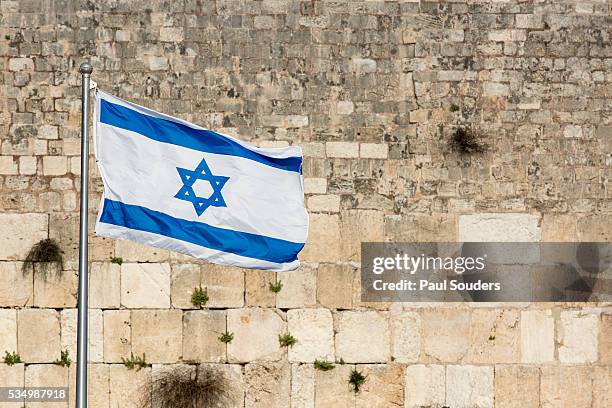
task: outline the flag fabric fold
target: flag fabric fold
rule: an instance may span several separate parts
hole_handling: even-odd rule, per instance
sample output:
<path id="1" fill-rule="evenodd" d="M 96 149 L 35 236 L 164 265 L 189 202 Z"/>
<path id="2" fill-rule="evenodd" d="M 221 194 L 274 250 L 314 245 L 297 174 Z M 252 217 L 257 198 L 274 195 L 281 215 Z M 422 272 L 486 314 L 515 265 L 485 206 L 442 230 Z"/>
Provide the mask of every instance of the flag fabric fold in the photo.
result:
<path id="1" fill-rule="evenodd" d="M 276 149 L 265 149 L 123 100 L 97 89 L 94 110 L 94 142 L 96 159 L 104 185 L 104 192 L 96 225 L 97 235 L 129 240 L 186 254 L 215 263 L 250 268 L 283 271 L 295 269 L 300 265 L 297 256 L 307 239 L 308 217 L 304 204 L 301 149 L 294 146 Z"/>

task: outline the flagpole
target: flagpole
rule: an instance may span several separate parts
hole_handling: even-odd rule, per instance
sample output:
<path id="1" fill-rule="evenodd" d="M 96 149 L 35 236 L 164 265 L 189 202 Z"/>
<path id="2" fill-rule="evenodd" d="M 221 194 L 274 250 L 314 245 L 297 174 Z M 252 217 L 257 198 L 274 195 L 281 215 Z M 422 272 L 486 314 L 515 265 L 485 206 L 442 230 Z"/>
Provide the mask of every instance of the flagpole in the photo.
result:
<path id="1" fill-rule="evenodd" d="M 89 62 L 85 62 L 80 65 L 79 71 L 82 76 L 81 145 L 81 172 L 80 195 L 80 229 L 79 252 L 79 270 L 78 305 L 77 353 L 76 394 L 76 408 L 87 408 L 87 372 L 88 350 L 88 179 L 89 149 L 88 145 L 90 100 L 90 78 L 93 68 Z"/>

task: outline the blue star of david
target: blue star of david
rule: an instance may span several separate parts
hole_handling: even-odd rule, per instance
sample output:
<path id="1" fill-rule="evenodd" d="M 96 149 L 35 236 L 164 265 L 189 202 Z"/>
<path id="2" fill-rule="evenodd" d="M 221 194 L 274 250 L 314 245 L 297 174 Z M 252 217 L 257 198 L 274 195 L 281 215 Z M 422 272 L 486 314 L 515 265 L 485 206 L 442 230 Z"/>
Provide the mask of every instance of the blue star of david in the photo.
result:
<path id="1" fill-rule="evenodd" d="M 204 158 L 194 171 L 177 167 L 177 170 L 182 181 L 183 185 L 174 197 L 184 201 L 188 201 L 192 203 L 197 214 L 200 216 L 210 207 L 227 207 L 221 192 L 222 188 L 229 179 L 229 177 L 213 175 L 205 160 Z M 214 192 L 207 198 L 197 196 L 193 188 L 194 183 L 198 180 L 204 180 L 209 182 Z"/>

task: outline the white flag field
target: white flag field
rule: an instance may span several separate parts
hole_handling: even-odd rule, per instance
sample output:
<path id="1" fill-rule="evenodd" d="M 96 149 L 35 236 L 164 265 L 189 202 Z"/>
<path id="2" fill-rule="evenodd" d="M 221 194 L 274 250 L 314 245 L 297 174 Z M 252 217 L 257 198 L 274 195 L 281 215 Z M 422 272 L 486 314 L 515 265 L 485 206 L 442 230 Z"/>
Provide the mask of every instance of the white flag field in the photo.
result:
<path id="1" fill-rule="evenodd" d="M 123 100 L 98 90 L 95 97 L 94 120 L 94 137 L 95 155 L 104 185 L 104 191 L 95 230 L 98 235 L 129 240 L 151 246 L 179 252 L 220 264 L 278 271 L 293 270 L 299 266 L 298 255 L 306 242 L 308 227 L 308 216 L 304 203 L 301 148 L 296 146 L 272 149 L 259 147 Z"/>

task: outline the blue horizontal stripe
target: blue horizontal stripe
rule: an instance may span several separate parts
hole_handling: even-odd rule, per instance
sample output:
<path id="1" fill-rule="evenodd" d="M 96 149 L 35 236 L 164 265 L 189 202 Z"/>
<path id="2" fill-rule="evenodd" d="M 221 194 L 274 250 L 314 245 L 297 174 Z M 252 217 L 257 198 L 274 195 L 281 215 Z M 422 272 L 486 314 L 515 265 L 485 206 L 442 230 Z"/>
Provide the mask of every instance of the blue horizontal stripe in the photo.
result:
<path id="1" fill-rule="evenodd" d="M 304 245 L 303 243 L 297 243 L 250 233 L 235 231 L 211 226 L 203 223 L 175 218 L 166 214 L 143 207 L 125 204 L 118 201 L 105 199 L 100 222 L 161 235 L 211 249 L 256 259 L 277 263 L 288 263 L 297 259 L 297 255 Z"/>
<path id="2" fill-rule="evenodd" d="M 101 99 L 100 121 L 108 125 L 135 132 L 146 137 L 160 142 L 172 144 L 208 153 L 237 156 L 256 161 L 269 166 L 289 171 L 301 173 L 302 158 L 298 156 L 286 158 L 274 158 L 249 149 L 229 138 L 210 130 L 196 129 L 184 124 L 143 114 L 130 108 Z"/>

